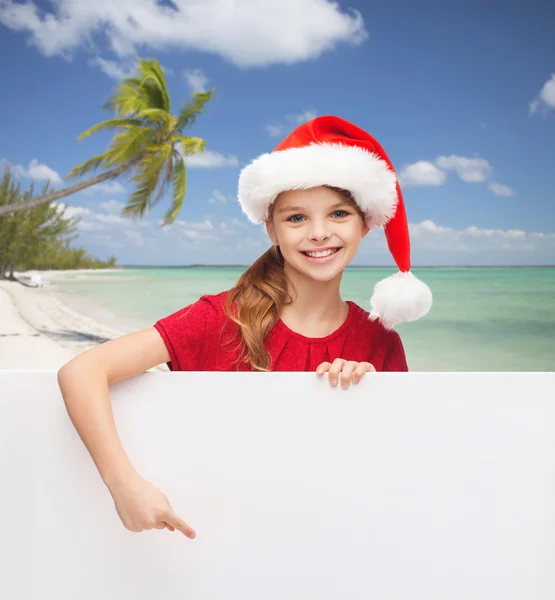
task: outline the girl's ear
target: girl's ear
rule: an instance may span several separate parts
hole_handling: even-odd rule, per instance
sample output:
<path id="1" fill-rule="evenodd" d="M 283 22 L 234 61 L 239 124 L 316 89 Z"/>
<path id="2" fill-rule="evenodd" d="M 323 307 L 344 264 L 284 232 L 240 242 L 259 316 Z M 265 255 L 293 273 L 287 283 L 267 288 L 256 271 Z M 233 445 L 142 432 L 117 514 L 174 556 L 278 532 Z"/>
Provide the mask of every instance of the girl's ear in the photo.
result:
<path id="1" fill-rule="evenodd" d="M 278 245 L 277 242 L 277 238 L 276 238 L 274 229 L 272 224 L 270 221 L 266 221 L 265 224 L 268 235 L 271 240 L 273 245 Z"/>
<path id="2" fill-rule="evenodd" d="M 366 221 L 365 221 L 362 227 L 361 235 L 361 239 L 362 239 L 370 232 L 370 228 L 368 225 Z"/>

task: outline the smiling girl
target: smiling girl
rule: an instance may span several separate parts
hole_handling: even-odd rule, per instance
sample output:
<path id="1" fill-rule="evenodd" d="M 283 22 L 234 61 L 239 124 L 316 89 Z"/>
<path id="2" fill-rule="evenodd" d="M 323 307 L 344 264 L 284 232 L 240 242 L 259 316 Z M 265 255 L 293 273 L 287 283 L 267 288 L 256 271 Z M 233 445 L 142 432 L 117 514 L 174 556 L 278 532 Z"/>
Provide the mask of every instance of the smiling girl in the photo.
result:
<path id="1" fill-rule="evenodd" d="M 206 296 L 155 323 L 153 327 L 104 343 L 83 353 L 59 369 L 58 379 L 68 413 L 113 497 L 119 517 L 130 531 L 158 528 L 178 529 L 192 539 L 196 534 L 172 509 L 167 498 L 134 470 L 121 445 L 112 416 L 108 385 L 134 376 L 164 362 L 174 371 L 311 371 L 321 376 L 327 373 L 330 385 L 348 388 L 350 383 L 358 383 L 365 373 L 375 371 L 408 371 L 403 345 L 394 325 L 415 320 L 427 314 L 433 301 L 430 289 L 410 272 L 410 243 L 403 197 L 391 162 L 378 142 L 365 131 L 346 121 L 332 116 L 318 118 L 300 126 L 270 153 L 258 157 L 241 171 L 237 195 L 243 211 L 253 223 L 264 224 L 273 246 L 246 270 L 232 289 Z M 340 284 L 344 270 L 354 257 L 363 238 L 375 227 L 383 227 L 389 248 L 400 271 L 375 285 L 370 312 L 340 297 Z"/>

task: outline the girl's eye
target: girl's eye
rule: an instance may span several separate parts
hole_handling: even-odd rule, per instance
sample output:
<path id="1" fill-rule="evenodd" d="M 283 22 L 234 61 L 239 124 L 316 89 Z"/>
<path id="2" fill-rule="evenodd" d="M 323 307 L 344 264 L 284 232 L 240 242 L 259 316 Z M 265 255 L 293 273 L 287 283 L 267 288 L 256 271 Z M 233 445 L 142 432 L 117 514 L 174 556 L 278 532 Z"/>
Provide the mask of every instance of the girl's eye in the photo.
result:
<path id="1" fill-rule="evenodd" d="M 337 210 L 330 214 L 336 218 L 343 218 L 349 215 L 350 213 L 344 210 Z M 286 220 L 295 223 L 301 223 L 303 219 L 305 219 L 306 218 L 302 215 L 298 214 L 299 215 L 293 215 Z"/>

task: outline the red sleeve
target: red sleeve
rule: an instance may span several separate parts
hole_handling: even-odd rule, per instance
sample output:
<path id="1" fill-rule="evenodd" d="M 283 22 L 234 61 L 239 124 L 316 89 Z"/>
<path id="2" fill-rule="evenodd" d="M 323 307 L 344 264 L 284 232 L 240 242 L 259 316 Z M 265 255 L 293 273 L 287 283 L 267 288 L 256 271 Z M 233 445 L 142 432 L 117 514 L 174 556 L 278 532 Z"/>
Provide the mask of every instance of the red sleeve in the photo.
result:
<path id="1" fill-rule="evenodd" d="M 391 329 L 390 334 L 392 339 L 385 356 L 382 368 L 382 371 L 399 372 L 408 372 L 408 368 L 405 353 L 401 339 L 398 333 L 392 330 Z"/>
<path id="2" fill-rule="evenodd" d="M 170 357 L 170 362 L 166 363 L 171 371 L 198 371 L 202 370 L 208 354 L 210 344 L 209 337 L 209 332 L 212 328 L 215 312 L 214 306 L 207 298 L 203 297 L 196 302 L 181 309 L 176 312 L 157 321 L 154 326 L 160 334 L 164 341 Z"/>

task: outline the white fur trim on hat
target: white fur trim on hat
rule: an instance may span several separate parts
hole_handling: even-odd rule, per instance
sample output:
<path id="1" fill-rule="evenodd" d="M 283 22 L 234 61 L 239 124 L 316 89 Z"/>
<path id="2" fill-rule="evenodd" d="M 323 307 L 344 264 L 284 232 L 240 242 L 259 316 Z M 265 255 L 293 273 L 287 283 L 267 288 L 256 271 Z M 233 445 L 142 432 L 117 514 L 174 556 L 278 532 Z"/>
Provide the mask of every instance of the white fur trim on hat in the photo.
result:
<path id="1" fill-rule="evenodd" d="M 398 323 L 415 321 L 428 313 L 432 305 L 432 294 L 429 287 L 410 272 L 399 272 L 386 278 L 376 284 L 370 301 L 371 309 L 370 320 L 378 319 L 387 329 L 391 329 Z"/>
<path id="2" fill-rule="evenodd" d="M 269 207 L 280 193 L 287 190 L 304 189 L 325 185 L 342 188 L 351 192 L 358 205 L 371 221 L 373 226 L 383 226 L 394 216 L 397 204 L 396 176 L 385 161 L 377 155 L 357 146 L 349 146 L 338 143 L 313 143 L 307 146 L 287 149 L 261 155 L 244 168 L 240 174 L 238 188 L 238 199 L 246 216 L 254 223 L 261 223 L 267 219 Z"/>

